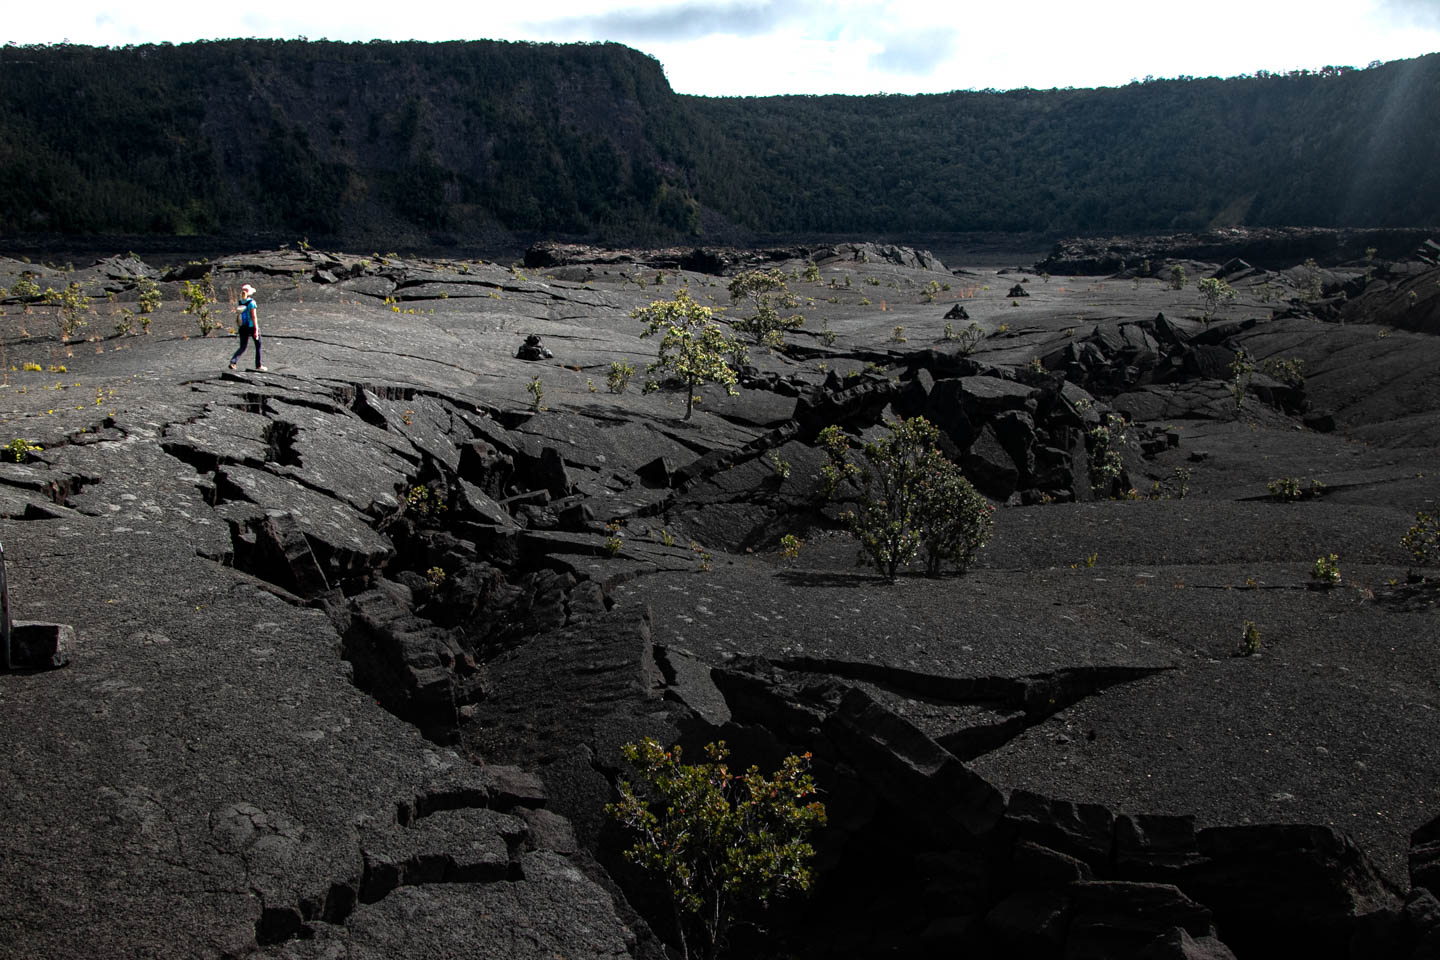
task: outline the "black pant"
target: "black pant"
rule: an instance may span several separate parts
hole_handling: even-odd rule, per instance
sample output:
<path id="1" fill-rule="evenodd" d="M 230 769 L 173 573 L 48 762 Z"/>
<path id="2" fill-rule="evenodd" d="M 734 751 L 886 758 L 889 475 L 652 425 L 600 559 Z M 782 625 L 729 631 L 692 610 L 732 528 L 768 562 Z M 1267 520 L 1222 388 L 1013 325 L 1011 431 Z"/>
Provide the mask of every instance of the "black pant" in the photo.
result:
<path id="1" fill-rule="evenodd" d="M 230 359 L 230 365 L 234 365 L 244 351 L 248 340 L 254 337 L 255 347 L 255 368 L 259 369 L 262 365 L 261 358 L 261 341 L 259 337 L 255 337 L 255 327 L 241 324 L 238 328 L 238 336 L 239 344 L 235 352 Z"/>

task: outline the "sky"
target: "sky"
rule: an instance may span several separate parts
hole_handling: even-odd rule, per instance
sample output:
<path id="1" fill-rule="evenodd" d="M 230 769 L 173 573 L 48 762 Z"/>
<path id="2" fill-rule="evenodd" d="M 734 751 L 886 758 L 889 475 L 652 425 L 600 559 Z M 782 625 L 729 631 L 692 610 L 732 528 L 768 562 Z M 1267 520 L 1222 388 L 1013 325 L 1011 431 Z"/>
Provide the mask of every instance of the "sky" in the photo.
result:
<path id="1" fill-rule="evenodd" d="M 68 0 L 62 5 L 15 3 L 0 23 L 0 42 L 121 45 L 245 37 L 371 40 L 617 41 L 656 57 L 677 93 L 713 96 L 800 94 L 938 93 L 952 90 L 1115 86 L 1146 77 L 1219 76 L 1388 61 L 1440 52 L 1440 0 L 1215 0 L 1184 4 L 1151 0 L 985 0 L 718 0 L 548 0 L 544 3 L 354 0 L 338 5 L 272 0 L 225 5 L 175 0 Z"/>

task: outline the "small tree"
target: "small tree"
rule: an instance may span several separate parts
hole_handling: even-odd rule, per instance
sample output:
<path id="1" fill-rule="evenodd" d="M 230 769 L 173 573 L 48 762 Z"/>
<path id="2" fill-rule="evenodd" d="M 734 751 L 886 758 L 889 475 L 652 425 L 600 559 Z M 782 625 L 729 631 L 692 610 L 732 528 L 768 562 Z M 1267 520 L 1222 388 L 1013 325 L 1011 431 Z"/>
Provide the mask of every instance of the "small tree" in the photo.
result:
<path id="1" fill-rule="evenodd" d="M 922 478 L 919 493 L 920 534 L 927 576 L 940 576 L 944 564 L 951 563 L 960 574 L 965 573 L 978 550 L 986 544 L 993 521 L 994 506 L 974 488 L 957 465 L 943 456 L 932 458 L 932 471 Z"/>
<path id="2" fill-rule="evenodd" d="M 196 316 L 203 337 L 220 327 L 220 323 L 211 318 L 210 307 L 216 300 L 212 274 L 206 273 L 200 278 L 199 282 L 183 281 L 183 294 L 186 304 L 182 312 Z"/>
<path id="3" fill-rule="evenodd" d="M 1307 258 L 1302 265 L 1302 274 L 1299 286 L 1301 299 L 1308 302 L 1319 301 L 1324 295 L 1324 286 L 1321 269 L 1314 258 Z"/>
<path id="4" fill-rule="evenodd" d="M 1208 324 L 1214 317 L 1218 309 L 1234 301 L 1236 297 L 1236 292 L 1225 280 L 1216 278 L 1203 278 L 1196 283 L 1202 299 L 1203 315 L 1204 322 Z"/>
<path id="5" fill-rule="evenodd" d="M 68 341 L 82 328 L 88 324 L 83 315 L 90 309 L 90 299 L 84 294 L 79 282 L 71 281 L 64 290 L 58 291 L 47 287 L 43 295 L 43 303 L 57 307 L 57 315 L 61 341 Z"/>
<path id="6" fill-rule="evenodd" d="M 1116 483 L 1124 475 L 1125 467 L 1122 451 L 1128 443 L 1127 422 L 1123 416 L 1107 413 L 1102 423 L 1089 431 L 1089 469 L 1092 489 L 1108 497 L 1113 495 Z"/>
<path id="7" fill-rule="evenodd" d="M 988 536 L 993 509 L 936 446 L 940 431 L 922 417 L 887 424 L 890 434 L 863 446 L 864 465 L 850 461 L 850 440 L 838 426 L 827 427 L 818 437 L 830 460 L 822 469 L 822 492 L 833 497 L 842 483 L 853 483 L 860 491 L 857 507 L 846 514 L 846 520 L 860 544 L 859 562 L 868 561 L 892 582 L 900 566 L 911 562 L 924 546 L 927 573 L 937 576 L 944 562 L 954 562 L 962 573 Z"/>
<path id="8" fill-rule="evenodd" d="M 626 360 L 624 361 L 612 361 L 607 376 L 607 387 L 609 392 L 617 394 L 624 393 L 635 373 L 635 367 Z"/>
<path id="9" fill-rule="evenodd" d="M 1440 565 L 1440 516 L 1420 510 L 1416 515 L 1416 521 L 1401 539 L 1401 544 L 1414 560 L 1417 565 L 1426 567 Z"/>
<path id="10" fill-rule="evenodd" d="M 799 315 L 780 317 L 777 307 L 794 308 L 798 302 L 788 291 L 784 275 L 777 269 L 765 271 L 755 270 L 740 273 L 728 285 L 731 302 L 749 301 L 754 311 L 752 317 L 739 319 L 731 322 L 734 329 L 750 337 L 756 345 L 777 349 L 783 347 L 785 333 L 803 325 L 805 319 Z"/>
<path id="11" fill-rule="evenodd" d="M 737 379 L 735 372 L 726 361 L 726 356 L 735 354 L 738 344 L 726 337 L 709 308 L 693 300 L 685 290 L 679 290 L 674 300 L 653 302 L 647 307 L 632 312 L 631 317 L 647 324 L 642 338 L 663 332 L 657 359 L 646 368 L 648 373 L 660 373 L 681 384 L 686 393 L 686 408 L 684 419 L 690 419 L 699 386 L 712 382 L 724 385 L 731 395 L 736 395 L 733 386 Z M 646 385 L 647 392 L 658 387 L 658 382 L 652 381 Z"/>
<path id="12" fill-rule="evenodd" d="M 1230 387 L 1237 419 L 1240 413 L 1244 398 L 1252 381 L 1255 370 L 1255 365 L 1252 359 L 1242 350 L 1238 350 L 1230 365 L 1230 370 L 1232 378 Z"/>
<path id="13" fill-rule="evenodd" d="M 713 959 L 721 952 L 728 931 L 742 911 L 767 905 L 790 892 L 807 890 L 812 879 L 809 863 L 815 853 L 808 835 L 825 821 L 825 806 L 814 799 L 817 789 L 808 769 L 809 755 L 786 757 L 777 773 L 767 778 L 753 765 L 744 774 L 733 774 L 724 761 L 728 754 L 724 741 L 707 745 L 708 762 L 685 764 L 679 746 L 667 751 L 654 738 L 623 746 L 622 753 L 640 774 L 641 788 L 621 780 L 619 802 L 606 807 L 608 812 L 637 837 L 622 855 L 664 884 L 672 909 L 682 955 Z"/>

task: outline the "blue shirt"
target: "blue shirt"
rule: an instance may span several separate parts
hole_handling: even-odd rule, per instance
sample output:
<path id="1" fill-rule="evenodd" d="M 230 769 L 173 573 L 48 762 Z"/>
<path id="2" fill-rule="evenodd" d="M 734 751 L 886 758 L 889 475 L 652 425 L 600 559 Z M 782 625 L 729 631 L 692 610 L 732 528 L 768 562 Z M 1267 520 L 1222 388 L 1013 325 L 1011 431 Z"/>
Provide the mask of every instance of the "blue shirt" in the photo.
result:
<path id="1" fill-rule="evenodd" d="M 255 321 L 256 301 L 252 298 L 246 298 L 239 301 L 238 306 L 243 308 L 240 318 L 241 325 L 247 327 L 255 327 Z"/>

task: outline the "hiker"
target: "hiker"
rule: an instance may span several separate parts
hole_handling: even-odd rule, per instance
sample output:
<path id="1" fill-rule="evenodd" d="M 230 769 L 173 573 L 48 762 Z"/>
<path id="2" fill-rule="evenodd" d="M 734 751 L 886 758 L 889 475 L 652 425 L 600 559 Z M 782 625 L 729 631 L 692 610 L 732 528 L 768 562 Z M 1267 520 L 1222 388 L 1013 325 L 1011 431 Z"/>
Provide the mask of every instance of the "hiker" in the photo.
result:
<path id="1" fill-rule="evenodd" d="M 253 337 L 255 345 L 255 370 L 263 372 L 268 369 L 261 364 L 261 335 L 258 323 L 258 310 L 254 296 L 255 288 L 247 283 L 241 287 L 242 298 L 236 306 L 237 316 L 237 330 L 239 341 L 238 347 L 229 362 L 229 370 L 235 370 L 237 362 L 244 351 L 248 339 Z"/>

